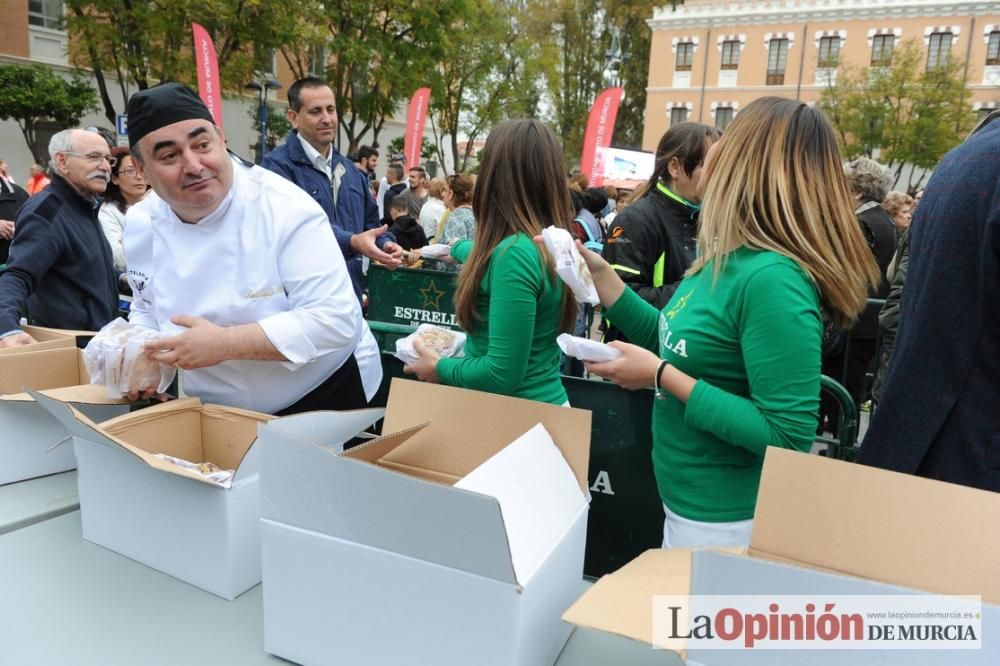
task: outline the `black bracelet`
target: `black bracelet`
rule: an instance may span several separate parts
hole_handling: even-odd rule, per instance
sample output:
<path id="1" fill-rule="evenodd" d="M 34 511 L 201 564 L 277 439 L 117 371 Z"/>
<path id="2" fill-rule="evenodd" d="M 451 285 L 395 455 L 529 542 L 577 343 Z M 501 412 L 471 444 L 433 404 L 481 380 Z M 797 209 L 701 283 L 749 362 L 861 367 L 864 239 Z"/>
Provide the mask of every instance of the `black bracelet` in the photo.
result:
<path id="1" fill-rule="evenodd" d="M 664 359 L 659 363 L 654 381 L 654 385 L 655 393 L 657 398 L 664 398 L 670 394 L 664 390 L 661 385 L 661 376 L 663 371 L 666 366 L 670 365 L 669 361 Z"/>

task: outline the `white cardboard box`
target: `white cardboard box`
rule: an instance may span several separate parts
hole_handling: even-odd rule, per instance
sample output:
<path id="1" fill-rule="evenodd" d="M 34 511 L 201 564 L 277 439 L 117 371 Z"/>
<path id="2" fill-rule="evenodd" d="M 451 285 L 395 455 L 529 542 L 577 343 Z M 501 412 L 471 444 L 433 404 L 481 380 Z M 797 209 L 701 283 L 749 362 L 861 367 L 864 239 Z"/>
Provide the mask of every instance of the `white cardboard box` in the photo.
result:
<path id="1" fill-rule="evenodd" d="M 653 635 L 653 595 L 764 595 L 979 595 L 982 600 L 982 648 L 973 650 L 866 650 L 705 650 L 689 643 L 684 651 L 689 664 L 707 666 L 769 666 L 776 664 L 939 666 L 984 666 L 1000 664 L 1000 579 L 996 563 L 1000 545 L 1000 494 L 770 447 L 766 453 L 750 549 L 651 550 L 591 587 L 564 616 L 567 621 L 649 644 L 664 644 L 664 636 Z"/>
<path id="2" fill-rule="evenodd" d="M 340 454 L 336 449 L 359 428 L 333 412 L 302 414 L 260 426 L 265 649 L 272 654 L 309 666 L 324 664 L 399 664 L 540 666 L 554 663 L 572 629 L 559 616 L 580 593 L 588 506 L 587 482 L 590 430 L 590 412 L 478 392 L 393 379 L 382 432 L 395 433 Z"/>
<path id="3" fill-rule="evenodd" d="M 97 424 L 69 405 L 33 392 L 33 396 L 72 433 L 78 468 L 78 485 L 84 538 L 230 601 L 260 581 L 259 508 L 259 482 L 256 437 L 257 426 L 274 417 L 249 411 L 213 405 L 202 405 L 196 397 L 168 402 Z M 224 469 L 236 469 L 231 488 L 224 488 L 193 472 L 154 456 L 159 452 L 192 462 L 212 462 Z"/>
<path id="4" fill-rule="evenodd" d="M 74 469 L 76 464 L 72 446 L 58 446 L 71 436 L 66 428 L 50 415 L 28 395 L 22 392 L 25 386 L 37 389 L 47 389 L 46 394 L 72 404 L 91 419 L 105 420 L 128 412 L 129 406 L 126 401 L 108 399 L 102 386 L 89 385 L 89 377 L 83 364 L 81 352 L 73 345 L 71 337 L 51 342 L 68 341 L 70 346 L 38 350 L 36 345 L 26 347 L 21 353 L 0 355 L 0 464 L 0 485 Z"/>

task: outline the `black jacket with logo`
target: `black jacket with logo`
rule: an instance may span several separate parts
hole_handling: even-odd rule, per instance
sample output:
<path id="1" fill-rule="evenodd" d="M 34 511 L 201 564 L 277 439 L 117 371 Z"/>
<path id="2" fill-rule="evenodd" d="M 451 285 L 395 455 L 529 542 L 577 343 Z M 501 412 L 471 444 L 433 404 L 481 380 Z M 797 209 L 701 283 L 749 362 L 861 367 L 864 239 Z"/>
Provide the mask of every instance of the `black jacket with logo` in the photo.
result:
<path id="1" fill-rule="evenodd" d="M 696 257 L 697 210 L 669 197 L 655 188 L 642 198 L 631 204 L 615 217 L 609 229 L 603 252 L 604 257 L 624 282 L 646 301 L 660 310 L 669 302 L 684 274 Z M 607 326 L 604 341 L 628 340 L 612 323 Z M 662 280 L 656 266 L 662 257 Z"/>

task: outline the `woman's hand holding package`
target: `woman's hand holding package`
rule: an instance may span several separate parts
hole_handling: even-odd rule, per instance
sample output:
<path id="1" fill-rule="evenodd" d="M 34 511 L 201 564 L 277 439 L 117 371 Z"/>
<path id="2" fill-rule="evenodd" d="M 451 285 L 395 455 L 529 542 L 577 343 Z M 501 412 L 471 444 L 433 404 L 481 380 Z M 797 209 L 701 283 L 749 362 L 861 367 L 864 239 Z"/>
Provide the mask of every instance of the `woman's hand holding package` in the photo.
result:
<path id="1" fill-rule="evenodd" d="M 614 341 L 608 345 L 622 352 L 622 356 L 615 360 L 602 362 L 584 362 L 585 368 L 591 373 L 613 382 L 629 390 L 648 388 L 654 385 L 655 374 L 661 359 L 655 354 L 639 346 L 618 341 Z"/>
<path id="2" fill-rule="evenodd" d="M 625 285 L 620 278 L 600 254 L 586 248 L 580 240 L 575 240 L 575 246 L 590 272 L 590 276 L 596 289 L 601 305 L 606 308 L 614 304 L 624 291 Z M 533 237 L 534 242 L 541 247 L 545 247 L 543 235 Z"/>
<path id="3" fill-rule="evenodd" d="M 437 362 L 441 356 L 431 349 L 419 339 L 413 340 L 413 349 L 419 357 L 418 361 L 405 365 L 403 369 L 405 374 L 415 374 L 420 380 L 433 383 L 441 383 L 436 371 Z"/>

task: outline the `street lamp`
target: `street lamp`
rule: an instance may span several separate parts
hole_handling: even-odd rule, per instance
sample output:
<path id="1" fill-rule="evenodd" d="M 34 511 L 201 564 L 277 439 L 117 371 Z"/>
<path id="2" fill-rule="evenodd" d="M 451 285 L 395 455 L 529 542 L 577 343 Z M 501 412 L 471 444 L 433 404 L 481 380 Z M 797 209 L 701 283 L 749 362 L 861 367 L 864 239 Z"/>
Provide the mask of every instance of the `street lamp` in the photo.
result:
<path id="1" fill-rule="evenodd" d="M 258 163 L 262 162 L 267 153 L 267 142 L 266 144 L 268 115 L 267 98 L 269 90 L 279 90 L 282 86 L 276 79 L 265 79 L 262 81 L 251 81 L 244 86 L 245 89 L 257 91 L 259 98 L 259 103 L 258 114 L 260 134 L 259 155 Z"/>
<path id="2" fill-rule="evenodd" d="M 620 30 L 616 27 L 612 27 L 610 31 L 611 37 L 611 43 L 610 47 L 604 54 L 606 65 L 604 73 L 605 85 L 609 87 L 615 87 L 620 85 L 620 68 L 623 63 L 631 58 L 631 54 L 624 51 L 621 45 L 620 34 Z"/>

